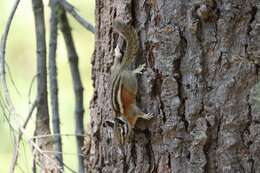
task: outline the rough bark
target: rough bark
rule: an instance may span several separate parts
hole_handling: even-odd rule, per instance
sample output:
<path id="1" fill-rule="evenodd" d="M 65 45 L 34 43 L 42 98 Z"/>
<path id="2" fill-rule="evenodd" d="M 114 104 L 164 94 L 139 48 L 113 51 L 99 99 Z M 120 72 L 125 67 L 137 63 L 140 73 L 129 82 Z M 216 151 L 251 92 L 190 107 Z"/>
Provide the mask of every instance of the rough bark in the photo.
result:
<path id="1" fill-rule="evenodd" d="M 93 66 L 93 74 L 94 96 L 91 103 L 91 114 L 92 136 L 90 149 L 86 155 L 87 160 L 86 166 L 94 172 L 150 172 L 199 173 L 203 172 L 212 173 L 230 173 L 245 172 L 249 173 L 260 172 L 260 112 L 257 106 L 256 85 L 259 73 L 260 41 L 260 2 L 255 0 L 201 0 L 195 1 L 181 0 L 142 0 L 138 1 L 124 0 L 116 0 L 110 1 L 96 0 L 96 44 L 92 62 Z M 143 110 L 154 114 L 155 118 L 151 122 L 139 121 L 136 128 L 133 143 L 125 145 L 122 150 L 113 140 L 113 132 L 110 128 L 103 125 L 106 119 L 112 119 L 112 113 L 110 104 L 109 86 L 111 67 L 113 63 L 113 52 L 118 40 L 111 28 L 111 23 L 115 18 L 120 19 L 128 23 L 132 23 L 139 33 L 141 45 L 141 50 L 133 65 L 133 67 L 145 62 L 148 68 L 139 79 L 139 89 L 138 104 Z"/>

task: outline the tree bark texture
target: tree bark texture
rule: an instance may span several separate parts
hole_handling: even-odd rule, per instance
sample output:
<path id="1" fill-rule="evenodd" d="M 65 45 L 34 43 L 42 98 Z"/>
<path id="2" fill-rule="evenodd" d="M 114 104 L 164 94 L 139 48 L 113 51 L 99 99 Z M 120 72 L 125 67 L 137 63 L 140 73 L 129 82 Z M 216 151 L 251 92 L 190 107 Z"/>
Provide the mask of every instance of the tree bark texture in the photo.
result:
<path id="1" fill-rule="evenodd" d="M 139 173 L 154 172 L 165 173 L 169 172 L 178 173 L 200 172 L 215 173 L 260 173 L 260 113 L 256 95 L 256 87 L 259 71 L 260 43 L 260 0 L 199 0 L 195 1 L 183 0 L 114 0 L 110 1 L 96 0 L 96 44 L 92 62 L 93 66 L 93 75 L 94 94 L 91 104 L 91 119 L 92 137 L 90 147 L 86 155 L 86 167 L 94 172 L 134 172 Z M 152 121 L 138 121 L 134 135 L 134 140 L 132 144 L 127 144 L 121 148 L 114 142 L 112 129 L 103 125 L 105 120 L 113 117 L 110 104 L 110 93 L 109 86 L 114 49 L 118 42 L 123 47 L 118 38 L 118 34 L 114 34 L 110 24 L 115 18 L 131 24 L 137 29 L 140 38 L 141 50 L 133 64 L 134 68 L 145 62 L 149 68 L 138 78 L 139 83 L 138 105 L 143 111 L 155 114 Z"/>

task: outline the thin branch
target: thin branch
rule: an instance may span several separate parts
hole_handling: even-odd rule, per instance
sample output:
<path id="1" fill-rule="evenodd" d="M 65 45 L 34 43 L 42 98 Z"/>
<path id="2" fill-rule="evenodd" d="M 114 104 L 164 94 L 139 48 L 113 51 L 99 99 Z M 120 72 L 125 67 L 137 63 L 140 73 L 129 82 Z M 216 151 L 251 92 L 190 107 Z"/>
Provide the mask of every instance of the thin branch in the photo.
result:
<path id="1" fill-rule="evenodd" d="M 22 164 L 24 169 L 27 171 L 25 172 L 30 172 L 30 168 L 28 164 L 24 165 L 24 164 L 23 163 L 27 163 L 29 163 L 29 160 L 26 148 L 28 147 L 28 145 L 26 141 L 22 140 L 21 139 L 21 144 L 20 144 L 22 147 L 21 146 L 23 154 L 20 155 L 23 156 L 23 161 L 24 162 L 22 163 L 16 162 L 18 163 L 17 164 L 18 166 Z M 31 121 L 33 121 L 32 117 L 30 120 Z"/>
<path id="2" fill-rule="evenodd" d="M 31 139 L 42 138 L 50 137 L 61 136 L 66 136 L 64 137 L 74 136 L 72 137 L 78 136 L 85 137 L 85 135 L 81 134 L 48 134 L 44 135 L 35 136 Z"/>
<path id="3" fill-rule="evenodd" d="M 35 159 L 33 159 L 33 172 L 37 173 L 36 172 L 36 165 L 38 165 L 41 169 L 42 167 L 42 165 Z M 64 163 L 62 163 L 64 167 L 68 169 L 69 171 L 73 173 L 77 173 L 77 172 L 73 170 L 73 169 L 63 162 Z M 40 148 L 38 147 L 37 146 L 36 150 L 45 157 L 47 157 L 48 159 L 52 159 L 50 158 L 49 157 L 49 156 L 44 153 L 44 151 L 40 150 L 38 150 Z M 38 145 L 33 141 L 31 140 L 28 142 L 31 143 L 32 146 Z M 60 169 L 62 168 L 58 168 L 62 173 L 64 171 Z M 35 158 L 35 153 L 34 156 Z M 33 148 L 35 148 L 34 146 Z M 48 153 L 47 151 L 46 153 Z"/>
<path id="4" fill-rule="evenodd" d="M 12 161 L 9 169 L 9 173 L 13 173 L 14 172 L 17 161 L 18 156 L 19 152 L 19 148 L 21 139 L 23 134 L 21 130 L 19 130 L 19 133 L 16 140 L 15 148 L 13 152 Z M 24 123 L 22 127 L 24 129 L 25 129 L 31 117 L 33 112 L 37 105 L 37 100 L 35 100 L 32 106 Z"/>
<path id="5" fill-rule="evenodd" d="M 66 44 L 67 50 L 70 66 L 71 73 L 73 81 L 74 92 L 75 96 L 75 128 L 76 126 L 75 133 L 78 134 L 84 134 L 84 130 L 83 117 L 84 113 L 83 100 L 83 88 L 82 84 L 79 70 L 78 65 L 78 56 L 75 47 L 73 39 L 67 17 L 65 12 L 63 8 L 61 8 L 60 20 L 61 28 L 62 33 Z M 79 173 L 83 173 L 84 171 L 84 157 L 80 156 L 80 155 L 84 153 L 82 152 L 82 148 L 84 144 L 84 137 L 80 136 L 76 136 L 77 147 L 77 151 L 79 155 L 78 157 L 78 171 Z"/>
<path id="6" fill-rule="evenodd" d="M 37 158 L 36 160 L 36 154 L 34 148 L 32 148 L 32 173 L 36 173 L 37 171 L 37 167 L 36 169 L 37 161 L 36 163 Z M 33 142 L 37 141 L 35 140 L 37 139 L 32 139 Z"/>
<path id="7" fill-rule="evenodd" d="M 49 70 L 50 90 L 51 103 L 52 117 L 52 121 L 53 133 L 56 134 L 60 134 L 60 117 L 59 113 L 58 94 L 58 87 L 57 76 L 56 55 L 57 45 L 58 15 L 58 5 L 59 5 L 57 0 L 50 0 L 51 13 L 50 26 L 50 31 L 49 52 Z M 62 140 L 60 135 L 56 135 L 58 136 L 54 136 L 54 145 L 55 157 L 58 161 L 59 168 L 60 167 L 63 171 L 63 167 L 62 144 Z"/>
<path id="8" fill-rule="evenodd" d="M 52 161 L 54 161 L 53 158 L 52 158 L 46 154 L 44 152 L 33 140 L 29 138 L 26 134 L 25 128 L 22 128 L 21 126 L 20 130 L 23 135 L 22 134 L 22 139 L 23 137 L 25 141 L 26 140 L 34 149 L 36 151 L 42 155 L 44 157 L 51 162 Z M 75 173 L 75 171 L 74 171 L 65 164 L 63 163 L 65 167 L 69 169 L 71 172 Z M 62 171 L 58 166 L 57 169 L 59 169 L 62 173 Z M 38 162 L 35 160 L 38 164 L 40 162 Z M 40 167 L 42 167 L 43 168 L 41 164 Z"/>
<path id="9" fill-rule="evenodd" d="M 9 16 L 3 33 L 1 38 L 0 45 L 0 96 L 2 101 L 1 106 L 5 116 L 6 115 L 7 117 L 7 113 L 7 111 L 9 115 L 8 116 L 12 115 L 14 115 L 11 117 L 15 117 L 15 115 L 21 116 L 16 112 L 16 111 L 11 98 L 8 87 L 6 79 L 6 73 L 5 69 L 6 65 L 5 56 L 6 45 L 8 36 L 12 21 L 14 17 L 16 11 L 18 7 L 20 0 L 16 0 L 14 3 Z M 17 131 L 19 129 L 11 125 L 11 119 L 6 117 L 6 119 L 12 129 Z M 12 83 L 12 78 L 10 74 L 11 81 Z M 16 119 L 17 121 L 17 116 Z"/>
<path id="10" fill-rule="evenodd" d="M 87 21 L 82 17 L 78 13 L 75 9 L 76 8 L 65 0 L 59 0 L 59 2 L 65 10 L 71 14 L 80 24 L 88 30 L 93 33 L 95 33 L 95 28 L 92 24 Z"/>
<path id="11" fill-rule="evenodd" d="M 25 172 L 19 164 L 18 165 L 18 169 L 21 171 L 19 172 L 25 173 Z"/>
<path id="12" fill-rule="evenodd" d="M 42 156 L 47 159 L 50 163 L 56 161 L 48 155 L 41 149 L 39 145 L 38 145 L 32 140 L 28 137 L 27 138 L 25 130 L 26 129 L 22 128 L 20 129 L 23 134 L 23 136 L 27 142 L 31 144 L 31 145 L 34 149 L 36 151 Z M 62 173 L 63 171 L 60 167 L 56 166 L 56 164 L 55 165 L 56 167 L 55 168 L 61 171 Z"/>
<path id="13" fill-rule="evenodd" d="M 69 171 L 73 173 L 77 173 L 77 172 L 73 170 L 73 169 L 63 162 L 62 161 L 63 166 L 69 170 Z M 60 162 L 61 162 L 61 161 L 60 160 Z"/>
<path id="14" fill-rule="evenodd" d="M 37 78 L 38 74 L 34 75 L 30 83 L 28 94 L 29 105 L 31 103 L 30 98 L 32 90 L 33 85 L 35 81 Z"/>
<path id="15" fill-rule="evenodd" d="M 38 101 L 36 100 L 33 104 L 23 125 L 23 126 L 18 128 L 19 130 L 19 136 L 20 140 L 16 140 L 19 141 L 22 139 L 20 138 L 24 138 L 34 149 L 36 151 L 45 158 L 51 162 L 53 159 L 43 152 L 41 148 L 31 139 L 28 137 L 27 137 L 25 129 L 30 119 L 35 108 L 37 107 Z M 13 156 L 18 155 L 16 151 L 13 154 L 12 164 L 10 167 L 9 172 L 13 173 L 15 171 L 12 171 L 13 168 L 11 167 L 15 167 L 17 160 L 18 159 Z M 5 113 L 5 110 L 4 112 L 3 110 L 3 114 L 6 120 L 9 124 L 9 126 L 14 130 L 12 131 L 16 132 L 16 128 L 11 122 L 9 118 Z M 76 171 L 75 171 L 68 166 L 64 163 L 63 162 L 64 167 L 65 167 L 71 172 L 76 173 Z M 0 108 L 4 110 L 4 106 L 0 99 Z M 21 142 L 17 142 L 16 144 L 16 148 L 14 148 L 18 151 L 17 143 L 18 144 Z M 60 167 L 55 167 L 62 172 L 63 170 L 60 169 Z M 37 160 L 36 162 L 38 163 Z"/>
<path id="16" fill-rule="evenodd" d="M 10 112 L 15 112 L 15 109 L 12 102 L 7 85 L 5 73 L 5 52 L 7 39 L 10 27 L 14 16 L 17 8 L 19 4 L 20 0 L 16 0 L 12 8 L 9 18 L 8 18 L 6 26 L 3 34 L 1 38 L 0 47 L 0 78 L 2 86 L 2 91 L 4 95 L 5 101 L 9 108 L 8 109 L 12 111 Z"/>
<path id="17" fill-rule="evenodd" d="M 63 162 L 64 163 L 62 163 L 64 167 L 68 169 L 69 171 L 73 173 L 77 173 L 77 172 L 73 170 L 73 169 Z"/>
<path id="18" fill-rule="evenodd" d="M 12 75 L 11 70 L 8 64 L 5 62 L 7 69 L 8 75 L 13 86 L 18 95 L 21 97 L 21 94 L 17 87 Z"/>
<path id="19" fill-rule="evenodd" d="M 84 157 L 84 154 L 68 153 L 63 153 L 65 155 L 70 155 L 79 156 L 79 155 L 83 157 Z M 61 152 L 52 151 L 46 150 L 41 151 L 44 153 L 52 153 L 56 154 L 57 153 L 61 153 Z"/>

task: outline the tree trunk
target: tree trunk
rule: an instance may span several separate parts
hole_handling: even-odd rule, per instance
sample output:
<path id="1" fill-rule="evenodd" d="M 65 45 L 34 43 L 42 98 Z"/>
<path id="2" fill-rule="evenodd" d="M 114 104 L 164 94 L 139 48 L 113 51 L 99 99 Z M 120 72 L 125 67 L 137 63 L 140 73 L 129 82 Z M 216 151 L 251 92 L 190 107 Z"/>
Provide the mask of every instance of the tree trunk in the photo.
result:
<path id="1" fill-rule="evenodd" d="M 165 173 L 169 172 L 180 173 L 196 172 L 219 173 L 235 173 L 239 172 L 252 173 L 260 172 L 260 112 L 257 106 L 256 91 L 256 86 L 259 68 L 260 44 L 260 2 L 255 0 L 201 0 L 195 1 L 181 0 L 142 0 L 138 1 L 124 0 L 105 1 L 101 0 L 96 0 L 96 45 L 93 57 L 93 70 L 94 96 L 91 103 L 91 144 L 86 156 L 87 160 L 86 167 L 94 172 L 134 172 L 139 173 L 154 172 Z M 136 68 L 139 64 L 146 63 L 148 68 L 138 79 L 139 90 L 137 98 L 139 107 L 144 111 L 155 114 L 153 120 L 149 121 L 138 120 L 134 134 L 134 140 L 132 144 L 127 144 L 121 148 L 114 141 L 112 128 L 104 126 L 105 120 L 113 118 L 110 102 L 110 90 L 109 86 L 114 49 L 117 44 L 122 44 L 111 29 L 111 23 L 115 18 L 134 25 L 140 38 L 141 50 L 133 64 Z"/>

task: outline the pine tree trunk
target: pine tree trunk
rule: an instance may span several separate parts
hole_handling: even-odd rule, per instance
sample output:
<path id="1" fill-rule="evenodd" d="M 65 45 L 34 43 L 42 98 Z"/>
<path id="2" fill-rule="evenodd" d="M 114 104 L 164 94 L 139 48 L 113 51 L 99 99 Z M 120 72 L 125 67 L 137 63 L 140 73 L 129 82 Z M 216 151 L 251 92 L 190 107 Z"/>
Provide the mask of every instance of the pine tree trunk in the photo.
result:
<path id="1" fill-rule="evenodd" d="M 259 102 L 256 98 L 256 86 L 259 69 L 260 45 L 260 1 L 252 0 L 200 0 L 196 1 L 180 0 L 122 0 L 105 1 L 101 0 L 96 0 L 96 45 L 93 57 L 93 72 L 94 96 L 91 103 L 91 144 L 86 156 L 86 166 L 90 172 L 130 172 L 141 173 L 152 172 L 165 173 L 169 172 L 178 173 L 202 173 L 235 173 L 239 172 L 250 173 L 260 173 L 260 117 Z M 110 102 L 110 92 L 109 85 L 113 60 L 114 48 L 120 41 L 111 28 L 111 22 L 116 19 L 132 24 L 136 29 L 140 37 L 141 50 L 133 65 L 135 67 L 146 62 L 147 69 L 138 79 L 139 89 L 137 98 L 139 107 L 144 111 L 155 114 L 152 121 L 138 121 L 134 135 L 134 142 L 121 148 L 113 140 L 113 130 L 109 127 L 104 126 L 105 120 L 113 118 Z"/>

